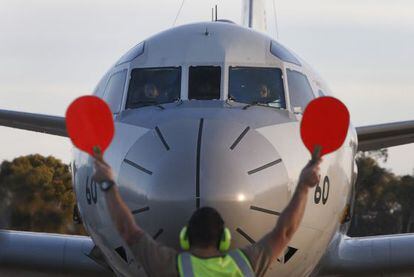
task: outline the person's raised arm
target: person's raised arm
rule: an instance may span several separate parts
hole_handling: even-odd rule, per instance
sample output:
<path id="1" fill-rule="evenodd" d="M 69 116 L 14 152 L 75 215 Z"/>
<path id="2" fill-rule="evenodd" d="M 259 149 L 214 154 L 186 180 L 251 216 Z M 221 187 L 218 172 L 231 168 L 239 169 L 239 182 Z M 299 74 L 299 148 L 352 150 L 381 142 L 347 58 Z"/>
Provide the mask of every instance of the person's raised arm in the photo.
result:
<path id="1" fill-rule="evenodd" d="M 128 245 L 132 245 L 138 241 L 144 233 L 144 232 L 136 223 L 130 211 L 125 203 L 122 199 L 120 195 L 116 185 L 112 185 L 110 189 L 105 192 L 105 195 L 108 207 L 109 212 L 113 221 L 115 222 L 118 232 Z M 105 182 L 111 182 L 115 183 L 113 173 L 111 168 L 104 160 L 100 153 L 95 153 L 94 157 L 95 159 L 95 172 L 93 178 L 96 182 L 100 183 Z"/>
<path id="2" fill-rule="evenodd" d="M 272 253 L 272 260 L 280 256 L 281 253 L 288 244 L 297 230 L 302 220 L 304 213 L 307 201 L 309 189 L 317 185 L 320 179 L 319 166 L 321 159 L 318 159 L 315 163 L 309 162 L 302 171 L 294 194 L 290 202 L 281 214 L 277 223 L 273 230 L 267 235 L 267 241 L 270 245 Z"/>

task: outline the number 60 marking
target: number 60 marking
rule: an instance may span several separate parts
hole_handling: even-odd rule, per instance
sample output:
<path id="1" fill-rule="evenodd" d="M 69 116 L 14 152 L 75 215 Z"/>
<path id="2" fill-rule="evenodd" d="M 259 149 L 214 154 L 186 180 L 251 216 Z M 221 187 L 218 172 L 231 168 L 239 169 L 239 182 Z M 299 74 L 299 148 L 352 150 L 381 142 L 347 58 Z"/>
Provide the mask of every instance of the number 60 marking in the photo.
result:
<path id="1" fill-rule="evenodd" d="M 323 183 L 322 187 L 318 184 L 315 189 L 314 200 L 315 204 L 319 204 L 322 198 L 322 204 L 325 205 L 328 200 L 329 195 L 330 183 L 328 176 L 326 176 L 323 181 Z"/>
<path id="2" fill-rule="evenodd" d="M 97 203 L 97 187 L 96 182 L 92 180 L 92 177 L 89 181 L 89 176 L 87 176 L 86 185 L 86 198 L 88 205 L 95 204 Z"/>

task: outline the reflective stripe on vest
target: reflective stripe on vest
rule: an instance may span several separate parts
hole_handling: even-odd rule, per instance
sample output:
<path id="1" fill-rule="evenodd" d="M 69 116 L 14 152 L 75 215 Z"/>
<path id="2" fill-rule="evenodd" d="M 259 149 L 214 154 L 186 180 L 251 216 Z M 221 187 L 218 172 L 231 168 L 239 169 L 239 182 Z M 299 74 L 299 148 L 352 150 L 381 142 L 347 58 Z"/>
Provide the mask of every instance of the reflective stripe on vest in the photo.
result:
<path id="1" fill-rule="evenodd" d="M 234 262 L 233 265 L 234 269 L 238 271 L 245 277 L 254 277 L 255 275 L 247 259 L 244 255 L 239 248 L 228 253 L 227 258 L 228 259 L 230 258 Z M 185 252 L 178 255 L 178 262 L 179 276 L 183 277 L 187 277 L 202 276 L 201 272 L 194 272 L 194 268 L 198 267 L 193 265 L 191 253 Z M 207 258 L 205 261 L 202 259 L 197 259 L 206 263 L 210 262 Z M 229 272 L 227 267 L 227 273 L 223 272 L 222 276 L 226 276 Z M 236 276 L 232 274 L 231 276 Z M 236 275 L 239 276 L 241 275 Z"/>
<path id="2" fill-rule="evenodd" d="M 192 266 L 191 257 L 190 253 L 186 252 L 185 252 L 181 254 L 180 253 L 181 261 L 181 268 L 183 277 L 193 277 L 194 275 Z"/>
<path id="3" fill-rule="evenodd" d="M 251 268 L 251 267 L 242 255 L 244 255 L 240 250 L 236 249 L 237 250 L 232 250 L 229 254 L 233 259 L 236 263 L 239 268 L 245 277 L 254 277 L 254 274 Z"/>

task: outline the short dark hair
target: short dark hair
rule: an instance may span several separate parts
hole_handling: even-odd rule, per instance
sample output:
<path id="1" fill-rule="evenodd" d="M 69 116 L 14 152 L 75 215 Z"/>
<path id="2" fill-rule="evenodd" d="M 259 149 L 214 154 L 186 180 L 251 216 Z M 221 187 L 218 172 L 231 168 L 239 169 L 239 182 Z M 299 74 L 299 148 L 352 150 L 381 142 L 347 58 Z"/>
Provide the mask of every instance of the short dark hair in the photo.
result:
<path id="1" fill-rule="evenodd" d="M 188 233 L 189 241 L 191 246 L 206 247 L 214 245 L 218 247 L 224 228 L 224 222 L 221 216 L 218 211 L 213 208 L 209 207 L 203 207 L 196 210 L 191 217 L 188 224 Z"/>

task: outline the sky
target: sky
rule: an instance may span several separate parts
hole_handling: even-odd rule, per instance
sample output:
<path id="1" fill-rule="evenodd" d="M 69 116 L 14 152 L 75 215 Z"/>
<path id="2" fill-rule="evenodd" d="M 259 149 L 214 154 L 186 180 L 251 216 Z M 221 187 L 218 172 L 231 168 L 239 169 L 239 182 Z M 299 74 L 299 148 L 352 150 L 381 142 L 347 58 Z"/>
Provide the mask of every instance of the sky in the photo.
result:
<path id="1" fill-rule="evenodd" d="M 64 115 L 67 106 L 78 96 L 90 93 L 103 75 L 120 56 L 133 46 L 153 34 L 172 27 L 182 0 L 112 0 L 58 0 L 0 0 L 0 109 L 5 109 L 55 115 Z M 335 95 L 348 106 L 353 124 L 358 126 L 414 119 L 414 33 L 414 2 L 410 0 L 275 0 L 277 19 L 277 29 L 275 23 L 273 0 L 266 0 L 269 34 L 303 58 L 324 78 Z M 55 156 L 67 162 L 71 159 L 71 145 L 68 139 L 25 131 L 0 127 L 0 161 L 32 153 Z M 211 7 L 218 4 L 218 17 L 241 23 L 241 0 L 212 1 L 208 0 L 186 0 L 175 25 L 211 20 Z M 414 174 L 414 144 L 390 148 L 390 157 L 385 166 L 397 174 Z"/>

